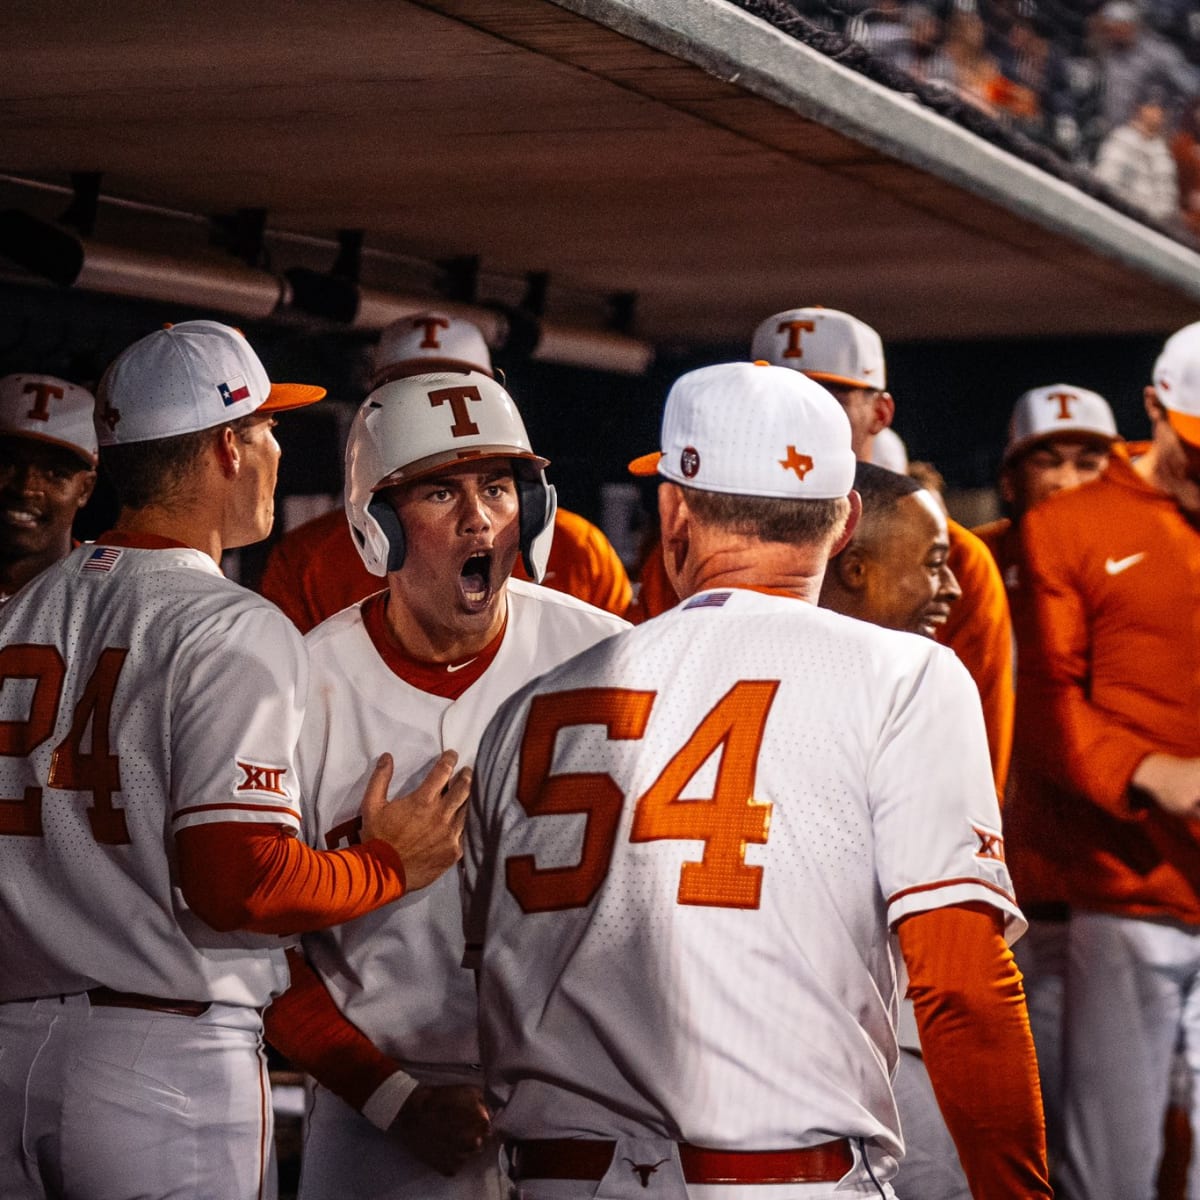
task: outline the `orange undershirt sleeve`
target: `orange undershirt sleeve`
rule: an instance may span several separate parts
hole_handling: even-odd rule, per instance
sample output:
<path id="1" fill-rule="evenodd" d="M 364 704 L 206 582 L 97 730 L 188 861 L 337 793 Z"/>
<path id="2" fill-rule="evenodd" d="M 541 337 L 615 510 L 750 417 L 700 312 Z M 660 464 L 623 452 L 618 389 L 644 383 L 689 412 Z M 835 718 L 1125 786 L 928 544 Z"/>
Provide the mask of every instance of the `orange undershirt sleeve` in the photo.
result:
<path id="1" fill-rule="evenodd" d="M 400 1064 L 381 1051 L 351 1022 L 342 1014 L 322 982 L 299 950 L 287 951 L 291 977 L 288 989 L 275 999 L 264 1015 L 265 1036 L 293 1065 L 313 1076 L 324 1086 L 359 1111 L 380 1085 L 400 1068 Z"/>
<path id="2" fill-rule="evenodd" d="M 1047 1177 L 1044 1124 L 1036 1061 L 1020 973 L 1002 936 L 1002 914 L 983 904 L 964 904 L 915 914 L 902 920 L 896 929 L 910 978 L 909 995 L 913 1001 L 926 1067 L 948 1128 L 954 1141 L 975 1200 L 1010 1200 L 1053 1196 Z"/>
<path id="3" fill-rule="evenodd" d="M 176 832 L 180 887 L 189 906 L 195 914 L 219 932 L 242 931 L 288 935 L 332 926 L 353 919 L 404 895 L 404 869 L 393 847 L 378 839 L 337 851 L 314 851 L 279 824 L 218 822 L 187 827 Z"/>

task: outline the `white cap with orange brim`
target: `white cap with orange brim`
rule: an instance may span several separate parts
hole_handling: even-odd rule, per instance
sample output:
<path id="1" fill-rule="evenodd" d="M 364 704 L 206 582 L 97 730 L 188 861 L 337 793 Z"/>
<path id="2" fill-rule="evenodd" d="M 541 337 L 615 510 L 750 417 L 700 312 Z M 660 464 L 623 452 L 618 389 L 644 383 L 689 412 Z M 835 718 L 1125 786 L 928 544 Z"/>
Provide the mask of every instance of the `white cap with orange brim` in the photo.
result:
<path id="1" fill-rule="evenodd" d="M 661 452 L 642 456 L 628 465 L 633 475 L 657 475 L 682 485 L 706 491 L 752 496 L 797 499 L 826 499 L 846 496 L 853 487 L 855 464 L 849 421 L 837 400 L 823 387 L 799 373 L 765 363 L 725 363 L 693 370 L 677 380 L 668 393 L 662 427 Z"/>
<path id="2" fill-rule="evenodd" d="M 820 382 L 847 387 L 883 391 L 886 387 L 886 371 L 882 342 L 877 332 L 859 319 L 836 309 L 813 306 L 778 312 L 759 324 L 752 337 L 751 358 L 798 371 Z"/>
<path id="3" fill-rule="evenodd" d="M 1182 439 L 1193 445 L 1200 446 L 1200 321 L 1184 327 L 1168 338 L 1153 368 L 1152 380 L 1159 400 L 1165 406 L 1170 424 Z"/>
<path id="4" fill-rule="evenodd" d="M 437 312 L 427 312 L 404 317 L 390 324 L 383 330 L 375 353 L 371 387 L 376 388 L 389 381 L 417 374 L 448 370 L 475 371 L 491 377 L 493 372 L 489 349 L 481 331 L 469 321 Z"/>
<path id="5" fill-rule="evenodd" d="M 201 431 L 258 412 L 276 412 L 306 406 L 325 396 L 324 387 L 290 383 L 272 384 L 259 358 L 239 329 L 210 320 L 195 320 L 167 326 L 140 339 L 121 353 L 107 369 L 98 389 L 96 428 L 101 447 L 149 441 Z"/>
<path id="6" fill-rule="evenodd" d="M 1040 442 L 1063 436 L 1085 437 L 1109 444 L 1119 438 L 1114 415 L 1106 400 L 1096 392 L 1069 384 L 1055 384 L 1032 389 L 1023 393 L 1014 407 L 1009 426 L 1008 440 L 1003 457 L 1004 464 Z"/>
<path id="7" fill-rule="evenodd" d="M 94 467 L 97 459 L 97 440 L 94 422 L 95 401 L 93 395 L 84 388 L 51 375 L 20 373 L 0 378 L 0 436 L 13 436 L 33 439 L 59 446 L 75 454 L 88 467 Z"/>

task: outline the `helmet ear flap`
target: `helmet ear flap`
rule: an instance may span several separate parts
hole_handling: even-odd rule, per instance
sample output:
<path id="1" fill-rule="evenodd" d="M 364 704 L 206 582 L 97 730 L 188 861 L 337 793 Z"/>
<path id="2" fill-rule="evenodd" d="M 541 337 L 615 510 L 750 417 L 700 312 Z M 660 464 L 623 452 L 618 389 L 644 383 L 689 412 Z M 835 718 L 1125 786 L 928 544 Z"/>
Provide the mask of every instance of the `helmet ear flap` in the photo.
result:
<path id="1" fill-rule="evenodd" d="M 519 506 L 519 543 L 523 564 L 530 578 L 539 584 L 544 578 L 552 542 L 557 504 L 556 489 L 546 482 L 544 471 L 528 472 L 518 464 L 515 476 Z"/>
<path id="2" fill-rule="evenodd" d="M 386 572 L 399 571 L 403 565 L 406 555 L 406 542 L 402 525 L 391 503 L 382 494 L 376 494 L 371 499 L 367 507 L 368 514 L 375 520 L 386 540 L 388 547 L 386 566 Z"/>

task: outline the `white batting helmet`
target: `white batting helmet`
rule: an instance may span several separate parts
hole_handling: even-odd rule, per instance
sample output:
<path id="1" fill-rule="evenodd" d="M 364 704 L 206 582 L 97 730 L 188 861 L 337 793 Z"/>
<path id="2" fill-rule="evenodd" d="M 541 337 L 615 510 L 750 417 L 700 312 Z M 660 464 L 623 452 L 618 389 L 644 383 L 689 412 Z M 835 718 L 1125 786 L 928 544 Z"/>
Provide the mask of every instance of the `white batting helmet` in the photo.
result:
<path id="1" fill-rule="evenodd" d="M 369 394 L 353 420 L 346 448 L 345 507 L 361 557 L 370 573 L 383 576 L 402 567 L 406 551 L 404 532 L 392 506 L 379 492 L 384 488 L 415 479 L 447 466 L 481 458 L 500 457 L 512 459 L 519 501 L 520 549 L 529 576 L 539 582 L 543 579 L 553 534 L 557 495 L 543 473 L 549 461 L 533 453 L 523 421 L 511 397 L 499 383 L 485 375 L 473 372 L 433 372 L 388 382 Z"/>

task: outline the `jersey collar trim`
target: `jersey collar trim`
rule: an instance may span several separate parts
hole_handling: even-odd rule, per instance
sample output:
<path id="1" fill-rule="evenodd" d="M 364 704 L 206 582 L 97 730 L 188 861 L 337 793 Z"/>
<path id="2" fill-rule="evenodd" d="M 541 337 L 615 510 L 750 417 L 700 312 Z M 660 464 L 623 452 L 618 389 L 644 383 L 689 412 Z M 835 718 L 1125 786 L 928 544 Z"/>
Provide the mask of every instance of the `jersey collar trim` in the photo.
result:
<path id="1" fill-rule="evenodd" d="M 386 622 L 386 604 L 388 593 L 386 589 L 362 602 L 361 613 L 364 627 L 373 645 L 386 666 L 404 682 L 421 691 L 453 701 L 459 698 L 484 674 L 495 658 L 503 641 L 507 627 L 507 619 L 497 636 L 483 649 L 473 656 L 458 662 L 444 663 L 425 662 L 411 657 L 393 640 Z"/>

